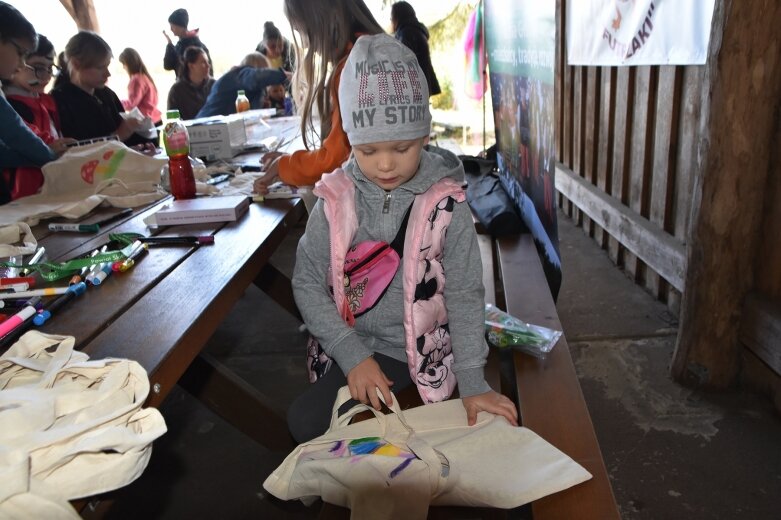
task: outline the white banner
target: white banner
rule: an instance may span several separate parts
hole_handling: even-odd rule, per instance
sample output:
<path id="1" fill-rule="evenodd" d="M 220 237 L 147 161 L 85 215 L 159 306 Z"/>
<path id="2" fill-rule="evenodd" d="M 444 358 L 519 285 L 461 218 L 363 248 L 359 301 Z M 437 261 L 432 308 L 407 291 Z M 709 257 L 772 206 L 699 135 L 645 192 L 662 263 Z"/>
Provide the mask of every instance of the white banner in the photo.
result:
<path id="1" fill-rule="evenodd" d="M 710 32 L 715 0 L 577 0 L 567 3 L 566 28 L 568 64 L 573 65 L 677 65 L 702 64 L 706 62 Z"/>

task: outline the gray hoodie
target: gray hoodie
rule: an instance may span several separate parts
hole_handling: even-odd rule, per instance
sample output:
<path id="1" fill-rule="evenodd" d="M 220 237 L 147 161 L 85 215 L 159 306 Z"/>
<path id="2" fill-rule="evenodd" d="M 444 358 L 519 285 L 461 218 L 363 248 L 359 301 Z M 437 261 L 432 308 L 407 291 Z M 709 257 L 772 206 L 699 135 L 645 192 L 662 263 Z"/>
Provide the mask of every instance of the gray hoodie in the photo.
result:
<path id="1" fill-rule="evenodd" d="M 373 309 L 356 318 L 355 328 L 350 328 L 341 318 L 331 297 L 327 282 L 330 257 L 330 246 L 328 222 L 324 214 L 322 200 L 318 200 L 309 218 L 306 230 L 298 245 L 293 285 L 296 302 L 310 332 L 346 374 L 357 364 L 375 352 L 406 362 L 403 317 L 402 268 L 399 269 L 385 294 Z M 453 368 L 462 398 L 490 391 L 484 378 L 483 369 L 487 354 L 487 346 L 484 340 L 484 289 L 482 283 L 482 265 L 471 213 L 466 203 L 456 204 L 445 242 L 443 263 L 446 279 L 444 293 L 448 316 L 454 361 Z M 448 177 L 464 182 L 464 172 L 460 161 L 453 153 L 429 146 L 422 154 L 418 173 L 409 181 L 388 193 L 365 177 L 352 156 L 343 168 L 356 187 L 355 206 L 359 226 L 353 244 L 368 240 L 391 242 L 397 233 L 404 215 L 417 194 L 423 193 L 441 178 Z M 388 212 L 382 211 L 388 201 Z"/>

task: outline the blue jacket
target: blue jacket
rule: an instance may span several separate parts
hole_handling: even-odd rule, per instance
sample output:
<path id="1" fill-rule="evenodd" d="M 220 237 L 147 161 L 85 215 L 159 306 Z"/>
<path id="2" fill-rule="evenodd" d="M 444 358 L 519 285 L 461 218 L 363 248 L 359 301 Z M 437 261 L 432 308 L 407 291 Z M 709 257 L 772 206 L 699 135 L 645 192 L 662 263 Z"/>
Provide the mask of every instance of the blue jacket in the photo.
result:
<path id="1" fill-rule="evenodd" d="M 265 89 L 269 85 L 286 83 L 286 77 L 283 71 L 279 69 L 257 68 L 249 66 L 232 68 L 215 82 L 205 103 L 196 116 L 197 118 L 232 114 L 236 112 L 235 105 L 238 90 L 243 90 L 250 101 L 250 105 L 252 109 L 262 108 L 262 100 L 265 95 Z"/>

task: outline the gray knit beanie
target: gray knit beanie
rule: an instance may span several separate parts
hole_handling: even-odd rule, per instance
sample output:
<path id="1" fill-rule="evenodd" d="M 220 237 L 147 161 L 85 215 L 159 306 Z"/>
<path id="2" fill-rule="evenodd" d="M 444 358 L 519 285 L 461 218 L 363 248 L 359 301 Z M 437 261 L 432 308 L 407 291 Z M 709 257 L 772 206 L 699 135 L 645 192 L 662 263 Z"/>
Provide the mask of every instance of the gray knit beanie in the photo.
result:
<path id="1" fill-rule="evenodd" d="M 338 93 L 343 128 L 352 146 L 369 143 L 415 139 L 430 135 L 431 119 L 428 102 L 429 97 L 426 79 L 414 53 L 403 44 L 386 34 L 359 36 L 349 55 L 342 73 Z"/>

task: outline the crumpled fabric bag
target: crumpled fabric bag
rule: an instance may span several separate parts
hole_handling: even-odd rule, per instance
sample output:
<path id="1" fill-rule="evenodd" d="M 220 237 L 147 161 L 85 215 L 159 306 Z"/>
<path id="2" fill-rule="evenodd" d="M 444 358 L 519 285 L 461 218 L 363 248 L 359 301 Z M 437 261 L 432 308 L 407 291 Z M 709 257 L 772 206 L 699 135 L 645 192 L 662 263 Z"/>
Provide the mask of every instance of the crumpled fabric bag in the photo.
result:
<path id="1" fill-rule="evenodd" d="M 27 517 L 48 518 L 69 518 L 67 501 L 113 490 L 132 482 L 143 472 L 151 455 L 152 441 L 167 431 L 159 410 L 141 407 L 149 394 L 149 381 L 145 371 L 138 363 L 124 359 L 106 359 L 90 360 L 87 355 L 74 349 L 74 337 L 50 335 L 31 330 L 25 334 L 0 357 L 0 490 L 0 518 L 17 518 L 16 511 L 27 507 Z"/>
<path id="2" fill-rule="evenodd" d="M 391 414 L 383 414 L 366 405 L 357 405 L 340 417 L 337 410 L 351 398 L 346 385 L 338 392 L 329 429 L 324 435 L 298 446 L 264 482 L 263 487 L 277 498 L 310 500 L 319 496 L 326 502 L 350 508 L 354 519 L 412 519 L 426 518 L 429 505 L 443 505 L 514 508 L 588 480 L 592 477 L 584 468 L 527 428 L 511 426 L 504 418 L 484 412 L 479 413 L 475 426 L 468 426 L 466 412 L 460 399 L 439 402 L 401 411 L 394 396 Z M 376 418 L 348 425 L 354 415 L 365 410 L 371 411 Z"/>
<path id="3" fill-rule="evenodd" d="M 5 205 L 0 213 L 0 225 L 21 222 L 34 225 L 44 218 L 56 216 L 72 219 L 81 217 L 102 203 L 117 207 L 136 207 L 148 204 L 169 195 L 161 186 L 161 170 L 167 160 L 147 156 L 128 147 L 121 142 L 111 140 L 71 148 L 60 158 L 43 166 L 44 183 L 39 194 L 20 198 Z"/>

